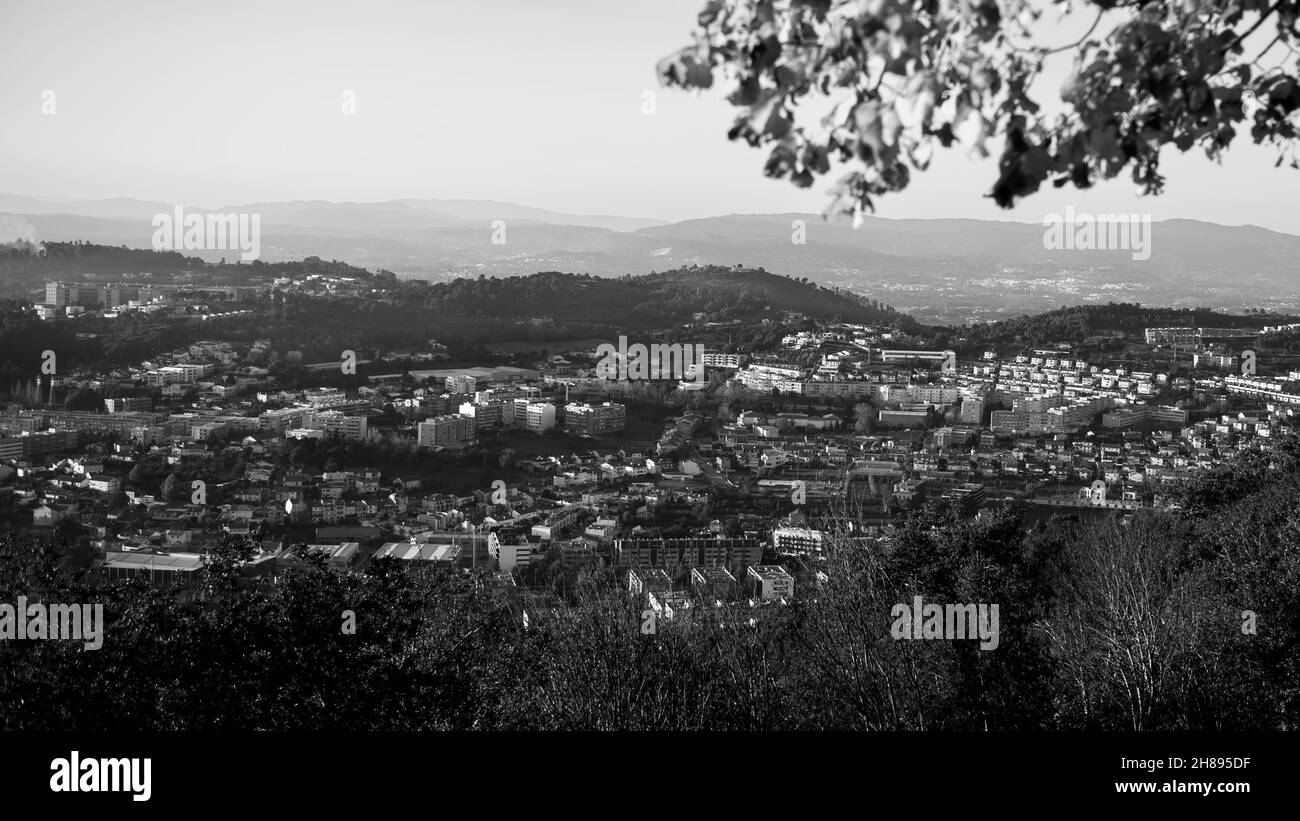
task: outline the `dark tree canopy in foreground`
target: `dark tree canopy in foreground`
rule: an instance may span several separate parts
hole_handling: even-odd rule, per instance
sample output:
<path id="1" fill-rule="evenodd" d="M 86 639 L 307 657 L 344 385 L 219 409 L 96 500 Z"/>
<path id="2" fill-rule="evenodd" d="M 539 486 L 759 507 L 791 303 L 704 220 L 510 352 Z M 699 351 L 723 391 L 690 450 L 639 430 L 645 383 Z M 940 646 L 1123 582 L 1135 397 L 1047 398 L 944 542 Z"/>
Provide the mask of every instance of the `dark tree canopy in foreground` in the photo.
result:
<path id="1" fill-rule="evenodd" d="M 1170 143 L 1182 152 L 1196 147 L 1217 160 L 1244 123 L 1255 143 L 1272 143 L 1293 167 L 1300 88 L 1296 81 L 1297 0 L 1059 1 L 1033 4 L 1023 0 L 708 0 L 698 17 L 695 43 L 663 59 L 657 68 L 662 83 L 688 89 L 711 88 L 716 78 L 726 84 L 727 100 L 741 110 L 728 137 L 771 149 L 764 173 L 807 188 L 837 160 L 853 168 L 836 183 L 827 215 L 872 211 L 872 197 L 906 188 L 912 169 L 925 170 L 935 148 L 960 144 L 987 156 L 989 141 L 1001 142 L 1000 173 L 989 194 L 1006 209 L 1047 182 L 1084 187 L 1127 171 L 1144 193 L 1160 194 L 1159 150 Z M 1094 22 L 1078 43 L 1032 43 L 1030 26 L 1063 15 L 1083 15 Z M 1033 82 L 1051 58 L 1075 61 L 1059 93 L 1061 104 L 1046 106 Z M 799 116 L 798 104 L 821 96 L 839 102 L 816 128 Z"/>

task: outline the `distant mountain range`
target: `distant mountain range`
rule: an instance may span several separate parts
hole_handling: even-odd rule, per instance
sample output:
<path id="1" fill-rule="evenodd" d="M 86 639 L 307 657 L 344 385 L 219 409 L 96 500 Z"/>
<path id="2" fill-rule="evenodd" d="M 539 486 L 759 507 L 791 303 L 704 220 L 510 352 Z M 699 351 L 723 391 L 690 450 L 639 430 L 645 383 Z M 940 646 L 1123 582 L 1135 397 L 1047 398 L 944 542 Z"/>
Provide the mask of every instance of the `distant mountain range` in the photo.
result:
<path id="1" fill-rule="evenodd" d="M 317 229 L 397 232 L 435 228 L 472 228 L 497 219 L 532 225 L 562 225 L 598 228 L 613 231 L 630 231 L 667 224 L 661 220 L 598 215 L 575 215 L 501 202 L 476 200 L 401 199 L 382 202 L 354 202 L 300 201 L 246 203 L 207 209 L 186 205 L 186 210 L 201 213 L 261 213 L 264 225 Z M 149 222 L 156 213 L 171 213 L 176 203 L 121 198 L 81 200 L 0 194 L 0 214 L 89 217 L 110 221 Z"/>
<path id="2" fill-rule="evenodd" d="M 1176 307 L 1263 308 L 1286 312 L 1300 312 L 1300 237 L 1250 226 L 1229 227 L 1187 219 L 1152 223 L 1150 258 L 1138 261 L 1129 250 L 1051 250 L 1045 247 L 1042 224 L 952 219 L 920 220 L 866 219 L 859 229 L 809 214 L 730 215 L 675 223 L 632 217 L 565 214 L 506 203 L 471 200 L 407 199 L 373 203 L 273 202 L 230 205 L 213 211 L 261 214 L 261 259 L 275 261 L 315 256 L 434 281 L 466 276 L 507 276 L 553 270 L 611 276 L 710 264 L 753 266 L 855 291 L 882 301 L 925 322 L 960 322 L 997 319 L 1077 304 L 1131 302 Z M 128 199 L 64 200 L 0 194 L 0 242 L 16 239 L 73 240 L 150 248 L 153 215 L 172 212 L 172 204 Z M 211 260 L 237 258 L 236 251 L 185 252 Z"/>

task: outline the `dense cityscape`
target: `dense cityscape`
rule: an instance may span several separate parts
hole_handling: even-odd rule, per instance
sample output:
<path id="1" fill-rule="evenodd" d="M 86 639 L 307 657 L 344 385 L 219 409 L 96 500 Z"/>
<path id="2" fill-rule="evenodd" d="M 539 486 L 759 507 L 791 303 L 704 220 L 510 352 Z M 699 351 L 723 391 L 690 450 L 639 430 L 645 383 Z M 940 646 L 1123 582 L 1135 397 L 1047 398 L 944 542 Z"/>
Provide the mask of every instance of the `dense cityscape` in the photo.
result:
<path id="1" fill-rule="evenodd" d="M 338 361 L 311 363 L 263 338 L 207 338 L 224 318 L 267 314 L 296 293 L 331 291 L 359 301 L 371 298 L 366 278 L 310 274 L 239 286 L 152 284 L 65 279 L 45 284 L 44 301 L 16 309 L 51 324 L 120 321 L 134 313 L 182 322 L 193 342 L 111 370 L 57 370 L 57 351 L 45 351 L 41 375 L 18 379 L 0 423 L 0 507 L 7 530 L 56 534 L 68 560 L 112 580 L 140 577 L 184 595 L 202 595 L 204 568 L 221 545 L 240 544 L 243 579 L 272 578 L 314 552 L 339 569 L 360 571 L 377 558 L 473 578 L 547 612 L 555 572 L 612 571 L 646 611 L 666 621 L 742 601 L 757 610 L 786 604 L 824 581 L 823 544 L 833 539 L 861 545 L 887 543 L 907 515 L 935 502 L 971 519 L 1008 507 L 1031 519 L 1170 508 L 1169 489 L 1246 451 L 1262 451 L 1294 432 L 1300 372 L 1263 376 L 1264 364 L 1296 361 L 1268 347 L 1300 326 L 1279 321 L 1248 327 L 1147 327 L 1139 334 L 1104 328 L 1082 343 L 984 347 L 956 334 L 945 351 L 902 347 L 915 338 L 897 326 L 857 324 L 769 308 L 770 348 L 731 344 L 710 351 L 696 341 L 710 324 L 703 317 L 652 335 L 677 342 L 643 346 L 648 368 L 630 367 L 627 337 L 606 370 L 595 345 L 539 344 L 547 353 L 449 368 L 447 346 L 432 338 L 420 349 L 386 351 L 377 362 L 343 350 Z"/>

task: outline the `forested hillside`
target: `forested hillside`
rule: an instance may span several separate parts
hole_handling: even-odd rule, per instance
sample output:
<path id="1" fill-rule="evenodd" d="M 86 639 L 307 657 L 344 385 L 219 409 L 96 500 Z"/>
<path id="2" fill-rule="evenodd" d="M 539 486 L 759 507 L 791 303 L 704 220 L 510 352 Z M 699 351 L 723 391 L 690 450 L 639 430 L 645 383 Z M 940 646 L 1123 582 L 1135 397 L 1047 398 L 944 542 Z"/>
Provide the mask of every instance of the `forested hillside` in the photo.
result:
<path id="1" fill-rule="evenodd" d="M 39 245 L 20 242 L 0 246 L 0 285 L 10 290 L 38 285 L 49 279 L 56 279 L 81 273 L 108 275 L 146 271 L 159 273 L 200 270 L 208 265 L 201 259 L 172 251 L 157 251 L 108 246 L 79 242 L 46 242 Z"/>
<path id="2" fill-rule="evenodd" d="M 914 326 L 913 320 L 874 300 L 855 294 L 817 286 L 808 279 L 777 275 L 761 269 L 707 266 L 632 276 L 606 277 L 550 271 L 526 276 L 463 278 L 431 285 L 418 280 L 400 284 L 391 272 L 376 273 L 341 262 L 311 257 L 293 261 L 213 264 L 174 252 L 159 252 L 76 242 L 48 242 L 38 247 L 25 242 L 0 247 L 0 283 L 15 292 L 34 287 L 49 279 L 72 278 L 85 273 L 107 276 L 136 272 L 200 274 L 205 281 L 238 284 L 248 278 L 302 277 L 310 274 L 366 279 L 404 302 L 419 301 L 427 308 L 483 317 L 547 317 L 557 322 L 618 318 L 634 327 L 663 326 L 702 312 L 715 320 L 773 318 L 785 310 L 826 318 L 838 316 L 849 322 L 878 322 Z"/>
<path id="3" fill-rule="evenodd" d="M 873 300 L 817 286 L 809 280 L 783 276 L 760 270 L 708 266 L 616 278 L 548 272 L 524 277 L 461 279 L 429 286 L 410 285 L 405 288 L 422 295 L 427 306 L 490 316 L 547 316 L 559 322 L 613 317 L 630 327 L 656 327 L 688 320 L 696 313 L 706 314 L 710 320 L 777 318 L 786 310 L 826 319 L 838 316 L 847 322 L 878 322 L 914 326 L 912 320 Z"/>
<path id="4" fill-rule="evenodd" d="M 177 273 L 196 274 L 211 282 L 241 284 L 251 277 L 265 278 L 303 276 L 313 274 L 369 278 L 372 272 L 342 262 L 310 257 L 300 260 L 269 263 L 260 260 L 238 264 L 238 252 L 232 252 L 226 264 L 204 262 L 202 258 L 186 256 L 178 252 L 101 245 L 87 242 L 45 242 L 38 244 L 21 241 L 16 243 L 0 244 L 0 288 L 11 293 L 23 292 L 51 280 L 64 279 L 75 281 L 79 275 L 92 274 L 103 280 L 110 280 L 119 275 L 145 272 L 164 276 L 158 281 L 167 282 L 166 275 Z"/>

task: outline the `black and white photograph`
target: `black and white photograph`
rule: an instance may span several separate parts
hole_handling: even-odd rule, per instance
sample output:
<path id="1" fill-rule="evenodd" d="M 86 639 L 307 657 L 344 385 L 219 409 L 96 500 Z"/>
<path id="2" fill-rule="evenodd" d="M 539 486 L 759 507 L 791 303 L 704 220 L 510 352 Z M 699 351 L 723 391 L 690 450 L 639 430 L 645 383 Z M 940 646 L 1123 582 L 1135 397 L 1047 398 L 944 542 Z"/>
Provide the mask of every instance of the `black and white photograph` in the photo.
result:
<path id="1" fill-rule="evenodd" d="M 832 812 L 858 790 L 911 805 L 1186 807 L 1236 813 L 1289 791 L 1300 702 L 1300 0 L 0 0 L 0 722 L 5 789 L 51 811 L 335 808 L 343 801 L 509 801 L 537 813 L 572 789 L 575 805 L 627 809 L 732 806 L 745 813 Z"/>

